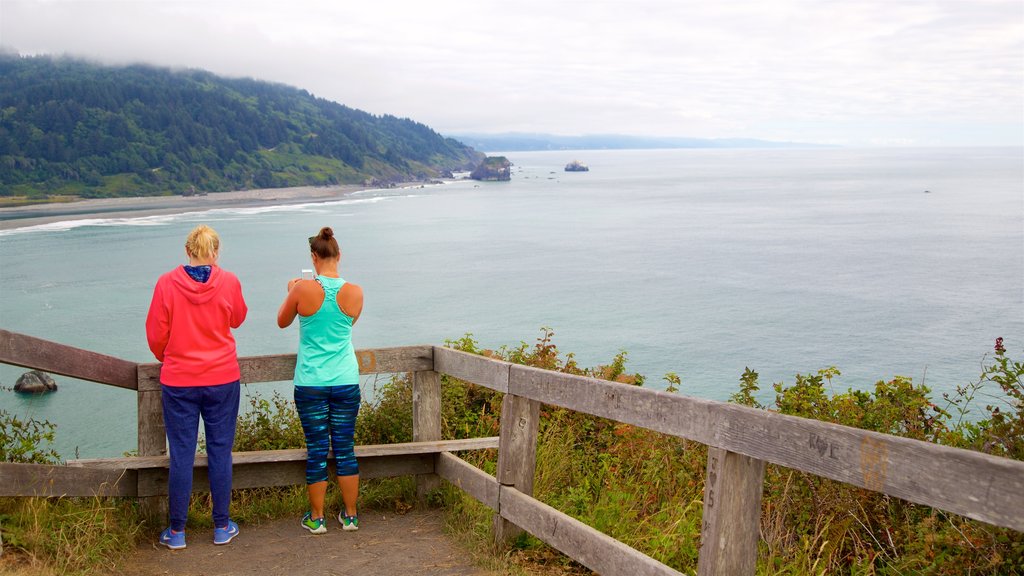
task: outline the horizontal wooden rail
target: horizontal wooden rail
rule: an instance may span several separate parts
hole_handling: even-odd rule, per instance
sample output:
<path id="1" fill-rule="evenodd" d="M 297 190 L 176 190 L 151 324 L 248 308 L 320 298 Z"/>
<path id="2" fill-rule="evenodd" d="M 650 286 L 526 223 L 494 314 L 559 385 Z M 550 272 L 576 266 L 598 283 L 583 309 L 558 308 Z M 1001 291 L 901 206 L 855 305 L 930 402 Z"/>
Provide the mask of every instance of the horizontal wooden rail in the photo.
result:
<path id="1" fill-rule="evenodd" d="M 160 363 L 138 363 L 18 333 L 0 329 L 0 363 L 8 364 L 127 389 L 145 391 L 159 390 Z M 356 350 L 361 374 L 414 372 L 433 369 L 433 345 L 414 346 Z M 296 359 L 296 354 L 239 357 L 242 383 L 285 381 L 293 379 Z"/>
<path id="2" fill-rule="evenodd" d="M 137 380 L 136 363 L 86 350 L 49 341 L 5 330 L 0 330 L 0 363 L 9 364 L 133 390 L 137 388 Z"/>
<path id="3" fill-rule="evenodd" d="M 361 374 L 413 372 L 411 371 L 433 370 L 433 346 L 418 346 L 366 349 L 356 351 Z M 243 383 L 253 383 L 287 381 L 293 380 L 296 361 L 296 354 L 242 357 L 238 359 Z M 148 363 L 138 365 L 138 386 L 140 391 L 148 391 L 159 390 L 160 363 Z"/>
<path id="4" fill-rule="evenodd" d="M 362 458 L 404 455 L 433 454 L 443 452 L 497 448 L 499 437 L 481 437 L 465 439 L 355 446 L 356 458 Z M 169 456 L 141 456 L 71 460 L 66 463 L 70 467 L 83 467 L 103 469 L 130 469 L 167 468 L 169 464 Z M 232 453 L 233 465 L 285 462 L 306 462 L 306 449 L 284 449 Z M 197 454 L 195 460 L 195 467 L 208 467 L 207 455 Z"/>
<path id="5" fill-rule="evenodd" d="M 435 372 L 446 374 L 462 380 L 480 385 L 502 393 L 509 393 L 509 375 L 512 364 L 507 362 L 490 359 L 477 355 L 442 347 L 434 347 L 433 351 L 434 367 Z"/>
<path id="6" fill-rule="evenodd" d="M 80 468 L 66 466 L 0 462 L 0 497 L 64 496 L 87 497 L 99 496 L 120 497 L 137 497 L 137 471 L 124 469 Z"/>
<path id="7" fill-rule="evenodd" d="M 451 454 L 443 453 L 437 455 L 437 474 L 496 512 L 501 516 L 594 571 L 605 576 L 681 576 L 681 573 L 621 542 L 509 486 L 503 486 L 494 477 Z"/>
<path id="8" fill-rule="evenodd" d="M 619 541 L 539 501 L 516 490 L 503 487 L 499 490 L 499 514 L 506 519 L 601 575 L 608 576 L 683 576 L 679 572 Z"/>
<path id="9" fill-rule="evenodd" d="M 167 494 L 167 467 L 170 460 L 165 456 L 71 460 L 64 466 L 0 463 L 0 496 L 110 496 L 133 497 L 159 496 Z M 435 473 L 434 456 L 440 453 L 497 448 L 498 436 L 456 440 L 357 446 L 355 450 L 360 467 L 360 476 L 366 479 L 430 473 Z M 305 449 L 233 452 L 233 489 L 305 484 Z M 207 457 L 197 453 L 194 474 L 194 491 L 208 491 Z M 155 471 L 151 478 L 140 482 L 139 470 Z"/>
<path id="10" fill-rule="evenodd" d="M 486 357 L 435 348 L 435 363 L 471 378 L 475 383 L 521 397 L 678 436 L 757 459 L 821 476 L 1000 526 L 1024 532 L 1024 462 L 980 453 L 717 401 L 698 398 L 501 362 Z"/>
<path id="11" fill-rule="evenodd" d="M 453 454 L 441 453 L 437 455 L 436 473 L 443 478 L 493 510 L 498 510 L 499 505 L 498 494 L 500 486 L 495 477 L 466 462 Z"/>

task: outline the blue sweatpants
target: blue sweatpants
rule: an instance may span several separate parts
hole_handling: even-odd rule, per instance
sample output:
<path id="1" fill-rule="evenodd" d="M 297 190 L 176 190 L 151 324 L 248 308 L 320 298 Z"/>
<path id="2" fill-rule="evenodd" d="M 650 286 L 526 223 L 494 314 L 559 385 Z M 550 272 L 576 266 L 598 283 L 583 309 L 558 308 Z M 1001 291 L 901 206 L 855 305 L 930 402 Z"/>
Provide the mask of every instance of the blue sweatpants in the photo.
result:
<path id="1" fill-rule="evenodd" d="M 162 385 L 163 416 L 169 447 L 170 465 L 168 486 L 170 527 L 177 532 L 185 529 L 192 487 L 193 469 L 196 450 L 199 418 L 203 418 L 208 460 L 208 474 L 213 505 L 213 519 L 215 527 L 226 526 L 228 522 L 232 480 L 232 462 L 231 451 L 234 442 L 240 397 L 240 381 L 211 386 L 181 387 Z"/>
<path id="2" fill-rule="evenodd" d="M 336 386 L 294 386 L 294 399 L 306 439 L 307 453 L 306 482 L 312 484 L 328 480 L 327 459 L 329 450 L 333 447 L 337 476 L 358 475 L 358 466 L 354 452 L 354 439 L 355 425 L 361 399 L 359 385 L 341 385 Z"/>

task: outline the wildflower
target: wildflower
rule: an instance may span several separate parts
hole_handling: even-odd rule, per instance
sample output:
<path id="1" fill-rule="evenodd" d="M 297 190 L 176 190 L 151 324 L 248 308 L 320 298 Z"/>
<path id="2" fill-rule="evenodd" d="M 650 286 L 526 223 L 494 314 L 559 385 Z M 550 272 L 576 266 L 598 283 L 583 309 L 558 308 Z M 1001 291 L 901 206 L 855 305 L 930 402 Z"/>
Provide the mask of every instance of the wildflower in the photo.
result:
<path id="1" fill-rule="evenodd" d="M 995 352 L 998 354 L 1002 354 L 1006 351 L 1003 345 L 1003 337 L 997 337 L 995 344 Z"/>

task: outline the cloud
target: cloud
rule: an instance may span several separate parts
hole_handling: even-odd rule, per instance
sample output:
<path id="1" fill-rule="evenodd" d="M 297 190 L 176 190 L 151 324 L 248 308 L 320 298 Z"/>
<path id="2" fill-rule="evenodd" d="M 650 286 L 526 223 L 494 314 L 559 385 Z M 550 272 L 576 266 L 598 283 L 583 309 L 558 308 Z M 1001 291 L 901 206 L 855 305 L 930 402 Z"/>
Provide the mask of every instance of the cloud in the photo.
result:
<path id="1" fill-rule="evenodd" d="M 848 139 L 851 126 L 870 127 L 872 141 L 935 142 L 946 125 L 951 142 L 1024 145 L 1024 6 L 1017 0 L 938 0 L 927 2 L 788 0 L 706 2 L 693 0 L 461 2 L 450 0 L 416 3 L 381 1 L 368 3 L 232 1 L 136 1 L 4 0 L 0 7 L 0 36 L 5 44 L 27 53 L 70 53 L 114 63 L 142 61 L 163 65 L 202 68 L 224 75 L 247 76 L 294 85 L 330 99 L 374 113 L 411 117 L 442 131 L 522 131 L 573 134 L 614 132 L 655 135 L 833 140 Z M 990 127 L 982 132 L 962 130 L 969 125 Z"/>

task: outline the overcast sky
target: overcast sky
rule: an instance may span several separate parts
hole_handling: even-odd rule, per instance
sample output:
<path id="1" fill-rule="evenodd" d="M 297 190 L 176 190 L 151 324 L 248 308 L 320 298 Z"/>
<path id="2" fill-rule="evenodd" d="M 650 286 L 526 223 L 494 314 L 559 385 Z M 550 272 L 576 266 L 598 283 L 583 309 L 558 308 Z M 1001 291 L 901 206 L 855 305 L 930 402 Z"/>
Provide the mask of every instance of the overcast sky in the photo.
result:
<path id="1" fill-rule="evenodd" d="M 501 1 L 261 0 L 0 0 L 0 43 L 23 54 L 68 54 L 113 63 L 138 62 L 203 69 L 227 76 L 245 76 L 292 85 L 331 100 L 373 113 L 409 117 L 444 133 L 540 132 L 567 135 L 607 133 L 715 138 L 740 137 L 850 145 L 1024 145 L 1024 0 L 635 0 L 611 1 L 507 0 Z"/>

